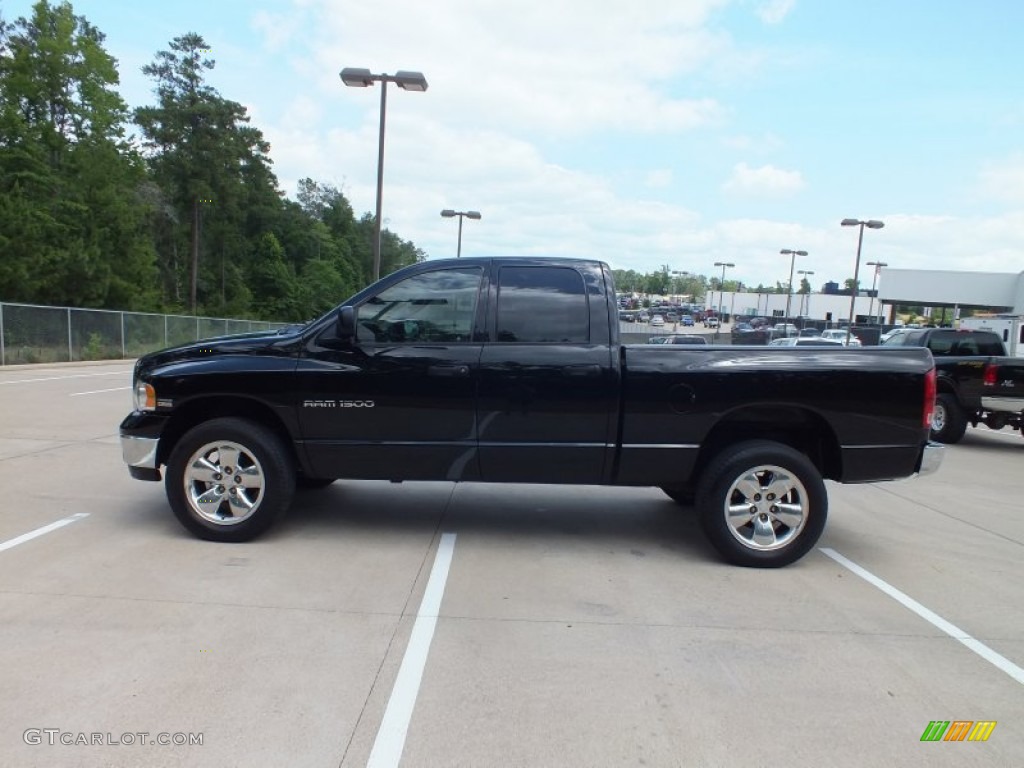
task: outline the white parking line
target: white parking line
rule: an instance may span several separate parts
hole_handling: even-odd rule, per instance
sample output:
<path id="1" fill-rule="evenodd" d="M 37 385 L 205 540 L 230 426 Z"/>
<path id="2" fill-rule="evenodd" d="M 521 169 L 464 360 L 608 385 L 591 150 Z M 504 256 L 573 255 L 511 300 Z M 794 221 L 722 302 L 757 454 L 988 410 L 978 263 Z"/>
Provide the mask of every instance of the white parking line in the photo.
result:
<path id="1" fill-rule="evenodd" d="M 30 379 L 25 379 L 0 382 L 0 385 L 7 385 L 31 383 L 80 378 L 117 375 L 122 375 L 131 372 L 131 368 L 101 373 L 87 374 L 75 374 L 60 376 Z"/>
<path id="2" fill-rule="evenodd" d="M 425 592 L 413 627 L 411 636 L 367 764 L 367 768 L 394 768 L 399 765 L 434 631 L 453 554 L 456 533 L 443 533 L 438 548 Z"/>
<path id="3" fill-rule="evenodd" d="M 831 548 L 820 548 L 820 551 L 863 579 L 887 594 L 946 634 L 960 642 L 968 648 L 1007 674 L 1019 683 L 1024 684 L 1024 669 L 1004 657 L 959 628 L 936 614 L 904 593 L 843 556 Z"/>
<path id="4" fill-rule="evenodd" d="M 77 513 L 68 517 L 34 530 L 22 535 L 4 542 L 0 543 L 0 552 L 7 550 L 38 537 L 58 529 L 85 517 L 89 516 L 89 513 Z"/>
<path id="5" fill-rule="evenodd" d="M 113 388 L 82 392 L 70 393 L 69 396 L 78 396 L 117 391 L 122 391 L 131 389 L 130 385 L 123 387 L 119 387 Z"/>

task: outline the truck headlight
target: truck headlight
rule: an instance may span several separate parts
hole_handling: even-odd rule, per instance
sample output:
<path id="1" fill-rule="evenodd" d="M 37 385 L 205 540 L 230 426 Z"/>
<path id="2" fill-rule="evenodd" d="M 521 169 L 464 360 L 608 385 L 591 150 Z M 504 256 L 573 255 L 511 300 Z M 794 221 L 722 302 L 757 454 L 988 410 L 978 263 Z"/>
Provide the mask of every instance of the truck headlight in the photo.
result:
<path id="1" fill-rule="evenodd" d="M 135 409 L 141 411 L 153 411 L 156 407 L 156 396 L 154 387 L 150 384 L 145 382 L 140 381 L 136 383 L 133 392 Z"/>

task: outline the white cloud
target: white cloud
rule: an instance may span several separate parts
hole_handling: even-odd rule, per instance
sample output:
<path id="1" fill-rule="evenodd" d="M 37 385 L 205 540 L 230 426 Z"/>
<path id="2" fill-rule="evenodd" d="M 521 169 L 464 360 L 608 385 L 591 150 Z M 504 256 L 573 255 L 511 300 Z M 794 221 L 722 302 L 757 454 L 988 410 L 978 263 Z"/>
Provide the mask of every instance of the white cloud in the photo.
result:
<path id="1" fill-rule="evenodd" d="M 1024 204 L 1024 154 L 1016 153 L 996 164 L 990 164 L 979 173 L 979 186 L 981 195 L 987 198 L 1013 204 Z"/>
<path id="2" fill-rule="evenodd" d="M 334 99 L 337 95 L 337 72 L 346 65 L 386 72 L 407 68 L 424 72 L 430 84 L 431 108 L 451 114 L 471 114 L 474 125 L 535 128 L 552 135 L 570 135 L 610 129 L 637 132 L 672 132 L 721 121 L 723 110 L 714 98 L 702 92 L 677 91 L 670 86 L 681 77 L 709 66 L 729 44 L 726 38 L 705 28 L 707 17 L 725 0 L 653 0 L 645 4 L 643 14 L 625 5 L 602 6 L 598 12 L 589 0 L 568 0 L 554 4 L 537 0 L 512 3 L 442 0 L 430 4 L 411 0 L 382 0 L 371 4 L 321 0 L 315 12 L 316 30 L 305 54 L 307 70 Z"/>
<path id="3" fill-rule="evenodd" d="M 723 185 L 723 190 L 729 193 L 750 196 L 776 196 L 780 194 L 791 194 L 803 188 L 805 184 L 800 172 L 783 170 L 770 165 L 753 168 L 742 162 L 735 165 L 731 176 Z"/>
<path id="4" fill-rule="evenodd" d="M 721 139 L 722 145 L 728 148 L 748 152 L 754 152 L 767 153 L 776 151 L 782 148 L 784 144 L 780 137 L 772 133 L 767 133 L 757 136 L 742 134 L 727 136 Z"/>
<path id="5" fill-rule="evenodd" d="M 265 49 L 270 53 L 276 53 L 291 41 L 299 26 L 299 17 L 295 12 L 284 14 L 258 10 L 253 14 L 250 24 L 262 37 Z"/>
<path id="6" fill-rule="evenodd" d="M 792 11 L 795 6 L 795 0 L 768 0 L 759 5 L 756 10 L 756 13 L 763 23 L 771 25 L 780 23 Z"/>
<path id="7" fill-rule="evenodd" d="M 671 169 L 660 169 L 650 171 L 647 175 L 645 181 L 646 186 L 652 188 L 665 188 L 670 186 L 673 181 L 673 173 Z"/>
<path id="8" fill-rule="evenodd" d="M 764 131 L 764 124 L 741 125 L 715 90 L 701 91 L 697 86 L 750 53 L 705 27 L 717 1 L 658 0 L 644 5 L 644 14 L 614 6 L 597 13 L 582 0 L 560 3 L 439 0 L 433 5 L 385 0 L 374 6 L 329 0 L 301 0 L 311 30 L 289 48 L 288 80 L 302 85 L 276 114 L 260 115 L 283 187 L 293 196 L 296 179 L 307 175 L 342 188 L 358 215 L 374 209 L 379 90 L 342 88 L 337 73 L 343 66 L 365 66 L 376 72 L 418 68 L 431 84 L 426 95 L 388 89 L 384 206 L 385 225 L 435 258 L 454 255 L 457 225 L 439 216 L 441 208 L 478 209 L 484 218 L 463 223 L 464 255 L 540 254 L 600 258 L 617 267 L 650 271 L 663 265 L 712 276 L 716 260 L 736 263 L 730 274 L 747 284 L 785 282 L 791 261 L 780 248 L 808 250 L 795 267 L 814 271 L 813 284 L 852 277 L 857 233 L 839 226 L 839 214 L 816 220 L 813 206 L 764 209 L 808 186 L 802 172 L 764 163 L 790 136 Z M 899 267 L 978 268 L 990 264 L 1002 272 L 1024 252 L 1024 215 L 961 217 L 870 211 L 887 222 L 885 229 L 865 234 L 864 260 L 880 259 Z M 709 125 L 726 129 L 705 134 L 709 163 L 694 163 L 671 154 L 645 155 L 634 147 Z M 722 218 L 715 211 L 715 182 L 706 179 L 723 146 L 744 152 L 722 189 L 730 195 L 728 216 L 740 209 L 747 218 Z M 1017 156 L 978 175 L 988 194 L 1011 199 L 1023 161 Z M 624 167 L 644 183 L 640 196 L 617 185 Z M 710 192 L 688 206 L 678 201 L 699 187 Z M 619 153 L 613 166 L 587 151 Z M 796 151 L 792 163 L 815 168 Z"/>

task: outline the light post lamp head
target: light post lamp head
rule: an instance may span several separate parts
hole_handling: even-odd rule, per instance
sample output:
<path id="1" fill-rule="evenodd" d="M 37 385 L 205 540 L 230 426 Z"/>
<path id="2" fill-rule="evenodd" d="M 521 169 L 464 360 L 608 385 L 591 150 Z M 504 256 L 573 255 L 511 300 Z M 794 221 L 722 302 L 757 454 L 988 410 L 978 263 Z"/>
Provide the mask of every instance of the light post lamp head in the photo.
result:
<path id="1" fill-rule="evenodd" d="M 420 92 L 424 92 L 428 89 L 428 84 L 425 77 L 421 72 L 411 71 L 398 71 L 391 79 L 398 87 L 408 91 Z"/>
<path id="2" fill-rule="evenodd" d="M 387 85 L 390 81 L 406 91 L 426 91 L 428 86 L 425 76 L 421 72 L 409 71 L 398 71 L 395 75 L 375 74 L 366 68 L 345 67 L 340 71 L 339 76 L 345 86 L 365 88 L 371 86 L 376 82 L 381 82 L 378 142 L 377 181 L 373 244 L 373 281 L 378 280 L 380 276 L 381 256 L 381 236 L 383 184 L 384 138 L 385 133 Z"/>
<path id="3" fill-rule="evenodd" d="M 399 71 L 393 76 L 385 74 L 373 74 L 369 69 L 347 67 L 342 69 L 339 75 L 344 85 L 351 87 L 369 87 L 375 82 L 392 82 L 404 90 L 422 92 L 427 90 L 428 84 L 425 77 L 422 73 L 413 71 Z"/>
<path id="4" fill-rule="evenodd" d="M 339 75 L 344 85 L 351 87 L 368 87 L 373 84 L 374 78 L 369 69 L 363 68 L 352 68 L 348 67 L 341 70 Z"/>
<path id="5" fill-rule="evenodd" d="M 445 209 L 440 212 L 440 216 L 448 218 L 458 217 L 459 221 L 457 254 L 457 258 L 461 258 L 461 247 L 462 227 L 463 217 L 478 220 L 482 218 L 480 211 L 457 211 L 453 209 Z"/>
<path id="6" fill-rule="evenodd" d="M 884 227 L 884 222 L 877 220 L 861 220 L 850 218 L 844 218 L 841 222 L 841 226 L 865 226 L 871 229 L 880 229 Z"/>
<path id="7" fill-rule="evenodd" d="M 862 220 L 851 218 L 845 218 L 840 221 L 841 226 L 860 226 L 856 254 L 855 269 L 851 291 L 850 305 L 846 341 L 848 347 L 854 321 L 855 301 L 859 291 L 859 269 L 861 257 L 861 250 L 864 228 L 875 229 L 880 229 L 884 227 L 884 222 L 877 220 Z"/>

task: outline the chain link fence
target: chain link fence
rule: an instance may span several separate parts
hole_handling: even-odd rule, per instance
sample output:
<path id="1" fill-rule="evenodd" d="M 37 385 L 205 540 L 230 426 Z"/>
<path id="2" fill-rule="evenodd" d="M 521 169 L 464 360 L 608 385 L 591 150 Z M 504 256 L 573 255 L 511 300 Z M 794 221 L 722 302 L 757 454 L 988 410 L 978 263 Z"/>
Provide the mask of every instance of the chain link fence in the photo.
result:
<path id="1" fill-rule="evenodd" d="M 286 324 L 246 320 L 41 306 L 0 302 L 0 365 L 63 362 L 134 358 L 146 353 L 183 343 L 230 334 L 278 329 Z"/>

